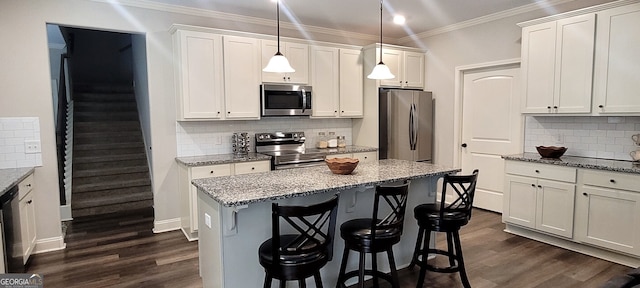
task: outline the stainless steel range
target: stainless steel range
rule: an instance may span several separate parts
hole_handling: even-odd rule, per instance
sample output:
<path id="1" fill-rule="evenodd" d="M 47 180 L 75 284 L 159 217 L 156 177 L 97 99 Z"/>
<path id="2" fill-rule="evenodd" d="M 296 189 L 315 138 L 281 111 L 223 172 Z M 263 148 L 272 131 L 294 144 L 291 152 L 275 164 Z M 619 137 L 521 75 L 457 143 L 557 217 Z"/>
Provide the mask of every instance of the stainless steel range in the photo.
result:
<path id="1" fill-rule="evenodd" d="M 276 170 L 324 165 L 324 160 L 327 152 L 315 148 L 305 149 L 305 137 L 304 132 L 276 132 L 274 133 L 255 133 L 255 140 L 256 152 L 259 153 L 272 156 L 272 169 Z"/>

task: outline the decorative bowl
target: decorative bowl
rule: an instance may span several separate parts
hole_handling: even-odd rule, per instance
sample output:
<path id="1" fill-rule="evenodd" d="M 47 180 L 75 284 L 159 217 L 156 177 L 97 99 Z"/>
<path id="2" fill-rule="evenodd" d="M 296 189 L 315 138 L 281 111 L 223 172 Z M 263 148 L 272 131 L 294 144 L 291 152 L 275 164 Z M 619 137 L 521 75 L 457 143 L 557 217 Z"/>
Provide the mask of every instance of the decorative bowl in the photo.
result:
<path id="1" fill-rule="evenodd" d="M 536 148 L 539 154 L 544 158 L 550 158 L 555 159 L 559 158 L 566 152 L 567 148 L 568 147 L 547 146 L 536 146 Z"/>
<path id="2" fill-rule="evenodd" d="M 337 174 L 344 175 L 351 174 L 357 166 L 359 162 L 359 159 L 351 158 L 332 158 L 330 159 L 325 159 L 325 161 L 332 173 Z"/>

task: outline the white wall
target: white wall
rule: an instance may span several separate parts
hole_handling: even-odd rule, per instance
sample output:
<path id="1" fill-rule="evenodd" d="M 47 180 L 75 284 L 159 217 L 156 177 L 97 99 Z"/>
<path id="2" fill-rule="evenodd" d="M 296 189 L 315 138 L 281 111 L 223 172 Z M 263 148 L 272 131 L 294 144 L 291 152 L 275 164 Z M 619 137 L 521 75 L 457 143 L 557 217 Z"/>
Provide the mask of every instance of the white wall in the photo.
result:
<path id="1" fill-rule="evenodd" d="M 433 92 L 436 105 L 434 159 L 437 164 L 459 166 L 459 163 L 453 163 L 455 150 L 459 148 L 459 143 L 454 143 L 454 114 L 455 67 L 515 58 L 520 58 L 521 30 L 517 23 L 612 1 L 608 0 L 581 0 L 567 3 L 550 9 L 538 10 L 498 20 L 424 38 L 420 42 L 404 44 L 406 45 L 424 48 L 428 50 L 426 60 L 426 82 L 425 90 Z"/>
<path id="2" fill-rule="evenodd" d="M 146 36 L 139 34 L 133 34 L 131 37 L 132 51 L 134 88 L 140 124 L 142 125 L 143 139 L 150 167 L 152 166 L 153 152 L 149 147 L 152 147 L 151 137 L 150 133 L 151 129 L 151 115 L 148 78 L 146 44 Z"/>
<path id="3" fill-rule="evenodd" d="M 146 39 L 149 123 L 152 148 L 152 162 L 155 216 L 156 221 L 169 221 L 179 217 L 179 201 L 176 156 L 176 121 L 174 73 L 171 36 L 168 32 L 171 24 L 175 23 L 273 35 L 276 31 L 275 27 L 268 27 L 232 21 L 129 7 L 118 7 L 105 3 L 82 0 L 34 0 L 18 1 L 0 0 L 0 39 L 12 39 L 0 45 L 0 55 L 12 55 L 3 59 L 3 65 L 12 69 L 0 69 L 0 117 L 40 117 L 42 149 L 42 167 L 36 168 L 35 180 L 38 185 L 35 196 L 38 214 L 37 225 L 38 239 L 61 237 L 55 137 L 50 81 L 51 77 L 47 44 L 46 23 L 91 29 L 144 34 Z M 366 45 L 371 41 L 343 38 L 336 34 L 312 34 L 313 40 L 359 45 Z M 305 38 L 302 33 L 281 28 L 281 36 Z"/>

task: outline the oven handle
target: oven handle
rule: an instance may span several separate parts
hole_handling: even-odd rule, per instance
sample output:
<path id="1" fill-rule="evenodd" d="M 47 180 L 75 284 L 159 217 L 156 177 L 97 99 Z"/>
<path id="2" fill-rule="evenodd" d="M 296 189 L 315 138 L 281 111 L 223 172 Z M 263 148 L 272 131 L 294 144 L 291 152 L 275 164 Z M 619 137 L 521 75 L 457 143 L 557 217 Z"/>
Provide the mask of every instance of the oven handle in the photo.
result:
<path id="1" fill-rule="evenodd" d="M 317 161 L 313 162 L 293 163 L 291 164 L 277 165 L 273 168 L 276 170 L 290 169 L 297 168 L 315 167 L 319 166 L 324 165 L 324 161 Z"/>

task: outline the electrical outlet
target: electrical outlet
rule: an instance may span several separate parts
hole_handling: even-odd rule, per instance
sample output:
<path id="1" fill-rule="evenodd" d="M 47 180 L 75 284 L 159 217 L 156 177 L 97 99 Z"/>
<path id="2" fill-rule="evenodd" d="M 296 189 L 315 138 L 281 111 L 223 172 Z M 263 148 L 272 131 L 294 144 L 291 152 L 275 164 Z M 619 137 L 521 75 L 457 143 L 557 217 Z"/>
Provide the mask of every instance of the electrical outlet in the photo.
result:
<path id="1" fill-rule="evenodd" d="M 25 140 L 25 154 L 28 154 L 41 153 L 41 144 L 39 140 Z"/>
<path id="2" fill-rule="evenodd" d="M 209 228 L 211 228 L 211 216 L 209 214 L 205 213 L 204 212 L 205 225 Z"/>

